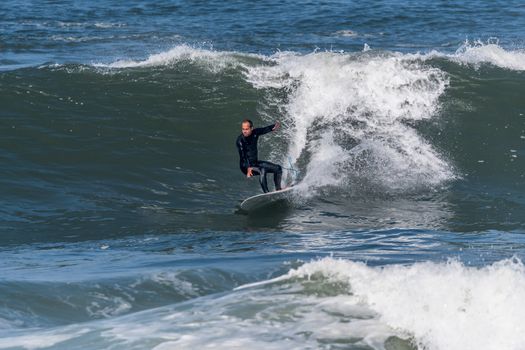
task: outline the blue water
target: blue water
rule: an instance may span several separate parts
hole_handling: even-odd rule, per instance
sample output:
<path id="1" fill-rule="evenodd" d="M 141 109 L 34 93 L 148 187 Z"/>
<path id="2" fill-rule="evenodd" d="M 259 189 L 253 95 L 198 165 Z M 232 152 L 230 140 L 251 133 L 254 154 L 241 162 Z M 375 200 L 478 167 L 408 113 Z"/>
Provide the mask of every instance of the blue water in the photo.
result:
<path id="1" fill-rule="evenodd" d="M 525 165 L 525 48 L 523 24 L 525 5 L 519 1 L 391 1 L 361 2 L 191 1 L 3 1 L 0 10 L 0 349 L 477 349 L 524 349 L 525 277 Z M 285 183 L 299 182 L 288 201 L 249 214 L 238 209 L 242 200 L 260 192 L 257 180 L 245 178 L 238 168 L 238 155 L 234 143 L 240 131 L 240 121 L 248 117 L 259 127 L 281 120 L 281 129 L 260 138 L 259 157 L 298 171 L 284 170 Z"/>

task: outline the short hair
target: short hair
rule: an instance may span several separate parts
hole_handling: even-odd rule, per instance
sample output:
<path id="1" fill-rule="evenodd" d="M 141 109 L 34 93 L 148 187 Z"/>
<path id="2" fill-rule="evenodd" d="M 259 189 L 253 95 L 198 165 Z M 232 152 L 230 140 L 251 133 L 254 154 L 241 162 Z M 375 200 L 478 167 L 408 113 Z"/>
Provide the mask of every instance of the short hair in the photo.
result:
<path id="1" fill-rule="evenodd" d="M 241 124 L 248 123 L 249 123 L 250 127 L 253 127 L 253 122 L 249 119 L 244 119 Z"/>

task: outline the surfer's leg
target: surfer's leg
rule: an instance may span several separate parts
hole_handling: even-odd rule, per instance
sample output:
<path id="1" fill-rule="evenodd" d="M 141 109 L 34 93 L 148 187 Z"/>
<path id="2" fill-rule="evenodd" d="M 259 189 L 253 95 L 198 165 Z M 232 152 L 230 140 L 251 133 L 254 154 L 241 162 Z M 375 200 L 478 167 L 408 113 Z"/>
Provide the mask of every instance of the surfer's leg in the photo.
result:
<path id="1" fill-rule="evenodd" d="M 281 190 L 282 169 L 281 166 L 270 162 L 264 161 L 259 161 L 258 165 L 260 169 L 264 169 L 265 173 L 267 172 L 269 173 L 273 173 L 274 177 L 274 180 L 275 190 Z"/>
<path id="2" fill-rule="evenodd" d="M 275 188 L 277 191 L 282 189 L 281 186 L 282 173 L 282 169 L 281 166 L 277 165 L 279 168 L 278 173 L 277 171 L 274 175 L 274 182 Z"/>
<path id="3" fill-rule="evenodd" d="M 252 167 L 252 175 L 255 176 L 259 175 L 259 181 L 262 189 L 264 193 L 270 192 L 269 191 L 267 185 L 266 175 L 267 171 L 266 170 L 261 168 L 262 167 Z M 242 167 L 242 171 L 246 176 L 247 172 L 247 169 L 243 168 Z"/>
<path id="4" fill-rule="evenodd" d="M 260 173 L 259 177 L 259 181 L 263 191 L 265 193 L 269 192 L 267 184 L 266 173 L 268 172 L 263 167 L 259 167 L 259 173 Z"/>

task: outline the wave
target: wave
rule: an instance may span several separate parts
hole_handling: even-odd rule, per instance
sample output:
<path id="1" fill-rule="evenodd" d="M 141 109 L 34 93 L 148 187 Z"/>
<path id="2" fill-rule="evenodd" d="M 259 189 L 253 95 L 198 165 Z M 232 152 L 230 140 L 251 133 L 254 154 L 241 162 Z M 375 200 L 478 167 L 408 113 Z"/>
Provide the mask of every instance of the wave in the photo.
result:
<path id="1" fill-rule="evenodd" d="M 49 65 L 3 73 L 2 98 L 6 119 L 6 163 L 10 167 L 5 194 L 10 198 L 1 209 L 8 222 L 41 220 L 50 225 L 55 225 L 63 210 L 86 210 L 83 222 L 92 222 L 109 217 L 135 221 L 137 216 L 121 209 L 131 203 L 138 208 L 165 208 L 175 192 L 182 213 L 193 212 L 197 208 L 228 215 L 237 198 L 250 195 L 257 186 L 243 179 L 237 168 L 235 149 L 232 145 L 240 119 L 252 116 L 259 126 L 280 119 L 284 128 L 261 141 L 261 158 L 298 168 L 302 182 L 299 200 L 309 196 L 334 197 L 338 214 L 350 199 L 414 198 L 419 206 L 423 197 L 452 213 L 452 208 L 470 201 L 468 208 L 477 208 L 482 202 L 498 211 L 491 213 L 507 223 L 508 212 L 517 218 L 523 203 L 519 190 L 507 184 L 521 184 L 522 107 L 520 103 L 522 72 L 487 65 L 485 70 L 443 55 L 385 52 L 367 48 L 359 52 L 278 52 L 271 55 L 245 54 L 233 51 L 217 51 L 183 45 L 147 58 L 92 65 Z M 70 187 L 63 195 L 31 200 L 36 193 L 54 194 Z M 20 189 L 29 189 L 31 202 L 20 202 Z M 167 228 L 175 216 L 166 214 L 159 222 Z M 191 216 L 181 214 L 177 219 L 188 223 Z M 93 217 L 90 210 L 110 209 Z M 488 220 L 480 210 L 476 222 Z M 480 190 L 480 182 L 492 191 Z M 65 220 L 61 222 L 64 231 L 69 229 Z M 34 169 L 38 174 L 26 172 L 26 168 Z M 378 217 L 390 217 L 391 213 L 382 213 Z M 145 209 L 136 209 L 145 218 Z M 12 198 L 19 206 L 10 205 Z M 361 204 L 351 207 L 356 212 Z"/>
<path id="2" fill-rule="evenodd" d="M 214 72 L 219 72 L 228 67 L 235 67 L 243 71 L 246 81 L 257 89 L 264 90 L 270 95 L 266 102 L 281 114 L 280 118 L 288 127 L 287 136 L 288 150 L 273 156 L 283 163 L 289 158 L 296 165 L 301 164 L 305 173 L 303 184 L 311 193 L 312 188 L 327 186 L 337 186 L 344 182 L 362 181 L 394 191 L 417 187 L 435 186 L 455 178 L 454 170 L 443 156 L 421 137 L 410 123 L 431 118 L 439 108 L 439 98 L 448 86 L 448 77 L 441 70 L 416 62 L 410 57 L 389 54 L 316 52 L 304 55 L 288 52 L 280 52 L 271 56 L 247 55 L 231 52 L 219 52 L 182 45 L 163 53 L 152 55 L 141 61 L 120 60 L 109 64 L 95 64 L 96 67 L 113 68 L 124 68 L 174 66 L 181 63 L 193 62 L 200 66 L 204 65 Z M 275 118 L 267 112 L 262 118 L 270 122 Z M 352 173 L 353 178 L 348 178 L 347 173 Z"/>
<path id="3" fill-rule="evenodd" d="M 90 348 L 122 348 L 127 347 L 164 349 L 177 348 L 201 348 L 213 343 L 215 348 L 288 349 L 335 347 L 343 344 L 347 347 L 381 349 L 419 349 L 438 350 L 481 349 L 486 350 L 501 349 L 518 350 L 525 346 L 522 335 L 525 330 L 521 320 L 524 305 L 525 270 L 521 261 L 515 258 L 500 261 L 484 267 L 471 267 L 454 260 L 441 263 L 423 262 L 406 265 L 371 266 L 349 260 L 326 258 L 305 263 L 276 278 L 242 286 L 234 290 L 193 299 L 184 302 L 107 319 L 42 330 L 32 329 L 12 331 L 0 340 L 0 349 L 18 346 L 30 349 L 46 346 L 64 346 Z"/>
<path id="4" fill-rule="evenodd" d="M 418 263 L 407 266 L 395 265 L 383 267 L 370 267 L 363 263 L 327 258 L 307 263 L 287 274 L 275 279 L 241 287 L 246 288 L 261 287 L 269 285 L 287 285 L 299 282 L 305 289 L 308 284 L 333 285 L 339 286 L 339 293 L 329 303 L 323 302 L 325 312 L 354 313 L 353 309 L 361 305 L 377 322 L 389 325 L 391 333 L 406 338 L 416 344 L 417 348 L 433 350 L 444 349 L 522 349 L 525 345 L 523 338 L 519 336 L 525 329 L 520 321 L 524 304 L 525 268 L 518 258 L 503 260 L 482 268 L 468 267 L 457 261 L 452 260 L 446 263 Z"/>
<path id="5" fill-rule="evenodd" d="M 381 52 L 368 49 L 354 53 L 317 51 L 309 54 L 290 52 L 278 52 L 270 56 L 213 50 L 181 45 L 142 60 L 120 60 L 107 64 L 96 63 L 94 67 L 105 68 L 172 67 L 189 63 L 217 74 L 229 68 L 242 72 L 245 81 L 266 94 L 261 111 L 261 118 L 268 123 L 280 118 L 288 129 L 280 139 L 280 144 L 286 144 L 286 150 L 279 146 L 270 156 L 276 161 L 286 164 L 290 161 L 302 171 L 304 193 L 314 193 L 316 188 L 348 186 L 349 182 L 362 190 L 366 188 L 381 192 L 402 192 L 439 187 L 461 177 L 452 160 L 417 130 L 421 122 L 438 119 L 444 96 L 450 85 L 450 78 L 447 72 L 431 63 L 434 58 L 444 58 L 454 63 L 473 65 L 488 64 L 507 69 L 521 70 L 525 65 L 524 52 L 506 50 L 496 44 L 467 43 L 451 55 L 434 51 L 427 54 L 408 54 Z"/>

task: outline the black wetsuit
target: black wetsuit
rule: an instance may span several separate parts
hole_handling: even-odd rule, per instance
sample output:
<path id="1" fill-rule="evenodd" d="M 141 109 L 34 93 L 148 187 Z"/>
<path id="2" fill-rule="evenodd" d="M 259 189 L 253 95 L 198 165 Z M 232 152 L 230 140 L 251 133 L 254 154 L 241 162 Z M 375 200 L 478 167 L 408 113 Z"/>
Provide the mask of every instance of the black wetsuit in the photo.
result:
<path id="1" fill-rule="evenodd" d="M 260 175 L 259 179 L 263 192 L 269 192 L 267 185 L 266 173 L 274 173 L 274 182 L 276 190 L 281 190 L 281 185 L 282 169 L 280 165 L 265 161 L 259 161 L 258 156 L 257 143 L 259 136 L 263 135 L 272 131 L 276 124 L 261 128 L 254 128 L 250 136 L 244 137 L 242 134 L 237 138 L 236 143 L 240 158 L 240 169 L 246 176 L 248 167 L 251 167 L 253 175 Z"/>

